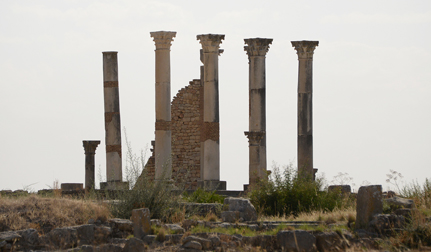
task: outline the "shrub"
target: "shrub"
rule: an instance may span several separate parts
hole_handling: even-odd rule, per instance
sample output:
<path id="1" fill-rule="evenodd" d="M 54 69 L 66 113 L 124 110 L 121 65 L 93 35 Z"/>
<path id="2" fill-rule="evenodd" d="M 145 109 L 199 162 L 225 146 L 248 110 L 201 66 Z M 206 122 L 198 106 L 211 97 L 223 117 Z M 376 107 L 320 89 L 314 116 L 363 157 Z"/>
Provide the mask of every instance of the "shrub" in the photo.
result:
<path id="1" fill-rule="evenodd" d="M 178 214 L 182 212 L 179 204 L 180 196 L 173 191 L 177 189 L 171 180 L 150 180 L 147 175 L 147 170 L 145 169 L 145 159 L 142 151 L 140 156 L 133 154 L 132 148 L 126 137 L 127 149 L 127 161 L 126 163 L 127 179 L 133 188 L 132 190 L 116 191 L 113 197 L 115 199 L 114 204 L 111 204 L 111 212 L 115 217 L 129 219 L 133 209 L 142 208 L 147 208 L 150 210 L 151 218 L 160 219 L 164 221 L 169 221 L 172 217 L 179 218 Z"/>
<path id="2" fill-rule="evenodd" d="M 223 204 L 223 203 L 225 196 L 218 195 L 215 191 L 206 191 L 201 188 L 196 189 L 191 195 L 186 192 L 183 193 L 183 199 L 189 202 L 202 203 L 219 203 Z"/>
<path id="3" fill-rule="evenodd" d="M 337 192 L 331 192 L 323 191 L 323 178 L 317 178 L 314 182 L 309 178 L 302 176 L 298 176 L 297 172 L 290 166 L 285 167 L 282 172 L 275 164 L 271 176 L 267 179 L 260 180 L 251 190 L 249 194 L 250 199 L 253 205 L 257 208 L 258 212 L 268 215 L 275 215 L 296 216 L 302 212 L 309 212 L 319 210 L 325 212 L 332 211 L 337 208 L 344 208 L 346 205 L 346 200 Z"/>

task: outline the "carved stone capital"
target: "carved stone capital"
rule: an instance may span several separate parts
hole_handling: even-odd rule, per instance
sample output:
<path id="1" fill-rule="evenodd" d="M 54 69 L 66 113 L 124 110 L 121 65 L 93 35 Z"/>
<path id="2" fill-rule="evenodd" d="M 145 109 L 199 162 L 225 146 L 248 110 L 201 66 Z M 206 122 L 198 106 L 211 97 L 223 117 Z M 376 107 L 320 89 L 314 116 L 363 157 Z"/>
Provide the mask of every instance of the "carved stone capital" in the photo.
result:
<path id="1" fill-rule="evenodd" d="M 312 59 L 313 57 L 314 51 L 316 47 L 319 43 L 319 41 L 291 41 L 293 47 L 295 47 L 295 51 L 296 49 L 298 55 L 298 59 Z"/>
<path id="2" fill-rule="evenodd" d="M 150 33 L 151 38 L 152 36 L 156 46 L 156 50 L 161 49 L 170 49 L 171 45 L 171 43 L 176 35 L 176 32 L 166 31 L 159 31 L 157 32 L 150 32 Z"/>
<path id="3" fill-rule="evenodd" d="M 215 53 L 219 54 L 220 53 L 219 50 L 220 44 L 223 42 L 220 40 L 224 40 L 225 35 L 217 34 L 207 34 L 203 35 L 197 35 L 197 40 L 200 40 L 203 50 L 204 53 Z"/>
<path id="4" fill-rule="evenodd" d="M 252 56 L 265 56 L 269 49 L 269 45 L 272 43 L 273 39 L 261 38 L 252 38 L 248 39 L 244 39 L 244 43 L 248 45 L 243 47 L 249 57 Z"/>
<path id="5" fill-rule="evenodd" d="M 85 152 L 86 155 L 91 154 L 95 154 L 96 149 L 97 147 L 100 143 L 100 141 L 89 141 L 83 140 L 83 145 Z"/>
<path id="6" fill-rule="evenodd" d="M 265 131 L 251 131 L 249 132 L 244 132 L 244 133 L 247 137 L 249 140 L 249 145 L 251 146 L 255 145 L 259 145 L 260 141 L 262 140 L 265 135 Z"/>

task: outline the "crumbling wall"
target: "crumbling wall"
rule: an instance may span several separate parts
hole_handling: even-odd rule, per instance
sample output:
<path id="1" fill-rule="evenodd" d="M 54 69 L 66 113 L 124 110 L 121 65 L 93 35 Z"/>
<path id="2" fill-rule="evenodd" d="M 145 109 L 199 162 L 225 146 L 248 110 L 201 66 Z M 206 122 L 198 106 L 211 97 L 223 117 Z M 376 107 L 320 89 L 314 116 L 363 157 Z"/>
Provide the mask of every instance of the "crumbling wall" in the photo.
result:
<path id="1" fill-rule="evenodd" d="M 171 107 L 172 157 L 172 177 L 176 185 L 184 185 L 188 188 L 192 189 L 196 189 L 198 180 L 200 179 L 200 140 L 202 119 L 201 117 L 202 113 L 201 84 L 200 79 L 190 81 L 189 85 L 181 89 L 172 100 Z M 146 175 L 149 180 L 153 180 L 155 175 L 155 150 L 153 145 L 152 154 L 145 166 Z"/>
<path id="2" fill-rule="evenodd" d="M 172 170 L 173 178 L 177 184 L 186 183 L 188 188 L 196 188 L 198 179 L 200 178 L 200 145 L 201 123 L 201 105 L 200 92 L 201 82 L 199 79 L 191 81 L 187 87 L 181 89 L 173 99 L 171 107 L 172 155 Z"/>

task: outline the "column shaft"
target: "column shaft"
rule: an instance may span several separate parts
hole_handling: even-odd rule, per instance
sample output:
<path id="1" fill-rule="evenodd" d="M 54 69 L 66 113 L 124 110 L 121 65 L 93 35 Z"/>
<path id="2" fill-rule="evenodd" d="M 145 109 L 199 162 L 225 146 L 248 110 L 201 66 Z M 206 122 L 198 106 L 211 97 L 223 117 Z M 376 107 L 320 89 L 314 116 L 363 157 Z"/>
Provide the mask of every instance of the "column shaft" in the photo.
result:
<path id="1" fill-rule="evenodd" d="M 203 120 L 201 140 L 201 149 L 202 155 L 201 164 L 202 169 L 201 172 L 202 176 L 201 179 L 205 181 L 220 181 L 220 158 L 219 135 L 219 107 L 218 76 L 218 62 L 219 46 L 225 35 L 207 34 L 205 35 L 198 35 L 197 38 L 202 45 L 203 51 L 204 74 L 203 87 L 203 94 L 204 98 L 203 105 Z"/>
<path id="2" fill-rule="evenodd" d="M 312 70 L 313 54 L 316 46 L 318 46 L 318 41 L 292 41 L 292 45 L 297 51 L 299 63 L 298 78 L 298 151 L 298 171 L 300 175 L 312 178 L 314 173 L 313 170 L 313 142 L 312 119 Z"/>
<path id="3" fill-rule="evenodd" d="M 257 38 L 243 40 L 248 45 L 243 48 L 247 53 L 249 61 L 249 132 L 245 132 L 245 134 L 249 140 L 249 184 L 251 185 L 257 182 L 258 180 L 266 178 L 267 165 L 266 150 L 266 70 L 265 68 L 266 54 L 273 39 Z"/>
<path id="4" fill-rule="evenodd" d="M 97 147 L 100 143 L 100 141 L 83 141 L 83 145 L 85 152 L 85 190 L 87 191 L 91 190 L 95 188 L 95 151 Z"/>
<path id="5" fill-rule="evenodd" d="M 118 182 L 122 181 L 122 166 L 121 133 L 120 111 L 119 100 L 118 75 L 118 69 L 117 52 L 103 52 L 103 66 L 104 88 L 105 119 L 105 129 L 106 159 L 106 167 L 107 181 L 110 182 L 116 181 Z"/>
<path id="6" fill-rule="evenodd" d="M 156 102 L 155 145 L 155 179 L 171 179 L 172 173 L 171 140 L 171 97 L 170 74 L 170 51 L 171 43 L 177 32 L 158 31 L 149 33 L 154 40 L 156 48 L 155 53 L 155 98 Z"/>

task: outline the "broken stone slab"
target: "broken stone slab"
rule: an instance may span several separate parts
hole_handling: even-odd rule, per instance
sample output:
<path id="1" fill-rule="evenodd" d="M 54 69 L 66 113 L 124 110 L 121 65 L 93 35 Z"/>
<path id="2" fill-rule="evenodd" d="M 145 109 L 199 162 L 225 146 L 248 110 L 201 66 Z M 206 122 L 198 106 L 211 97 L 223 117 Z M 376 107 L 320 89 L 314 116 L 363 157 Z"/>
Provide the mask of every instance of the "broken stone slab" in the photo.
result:
<path id="1" fill-rule="evenodd" d="M 130 238 L 126 243 L 122 251 L 123 252 L 140 252 L 145 251 L 145 244 L 142 240 L 132 237 L 134 238 Z"/>
<path id="2" fill-rule="evenodd" d="M 390 230 L 403 228 L 405 225 L 405 220 L 404 216 L 399 215 L 387 214 L 379 214 L 374 216 L 373 215 L 373 219 L 369 224 L 369 228 L 376 233 L 386 235 L 391 234 Z"/>
<path id="3" fill-rule="evenodd" d="M 345 240 L 341 237 L 335 232 L 322 232 L 324 233 L 319 233 L 315 235 L 316 239 L 316 247 L 319 252 L 341 251 L 345 249 L 347 245 L 344 241 Z"/>
<path id="4" fill-rule="evenodd" d="M 109 237 L 112 233 L 112 229 L 110 227 L 102 226 L 95 226 L 94 229 L 94 236 L 96 243 L 102 243 L 107 242 Z"/>
<path id="5" fill-rule="evenodd" d="M 189 242 L 191 241 L 195 241 L 202 245 L 202 249 L 206 250 L 210 250 L 212 246 L 212 241 L 209 239 L 207 239 L 191 235 L 183 239 L 182 244 L 184 245 Z"/>
<path id="6" fill-rule="evenodd" d="M 133 227 L 134 237 L 138 238 L 139 239 L 143 239 L 144 236 L 150 234 L 151 230 L 150 214 L 150 210 L 147 208 L 142 208 L 140 209 L 136 209 L 132 210 L 132 215 L 131 219 L 133 223 Z"/>
<path id="7" fill-rule="evenodd" d="M 395 196 L 390 198 L 384 199 L 384 201 L 392 208 L 408 208 L 412 209 L 415 208 L 415 204 L 413 200 L 412 199 L 408 199 Z"/>
<path id="8" fill-rule="evenodd" d="M 110 219 L 108 222 L 113 230 L 118 229 L 116 230 L 123 231 L 133 231 L 133 223 L 131 220 L 115 218 L 114 219 Z"/>
<path id="9" fill-rule="evenodd" d="M 17 243 L 17 244 L 20 248 L 28 250 L 33 249 L 35 249 L 39 247 L 40 241 L 38 231 L 35 229 L 27 229 L 23 230 L 15 231 L 22 237 Z"/>
<path id="10" fill-rule="evenodd" d="M 234 223 L 238 221 L 240 217 L 240 212 L 238 211 L 225 211 L 221 213 L 221 217 L 223 222 L 225 222 Z"/>
<path id="11" fill-rule="evenodd" d="M 277 240 L 283 251 L 298 251 L 313 252 L 317 252 L 316 243 L 316 237 L 308 232 L 303 230 L 295 230 L 291 231 L 284 230 L 277 233 Z"/>
<path id="12" fill-rule="evenodd" d="M 356 212 L 357 212 L 355 225 L 355 229 L 367 229 L 370 221 L 371 221 L 374 215 L 380 214 L 383 212 L 382 185 L 371 185 L 369 186 L 361 186 L 358 191 L 357 197 L 357 201 Z"/>
<path id="13" fill-rule="evenodd" d="M 156 235 L 146 235 L 143 239 L 144 243 L 148 245 L 150 245 L 154 242 L 156 241 Z"/>
<path id="14" fill-rule="evenodd" d="M 72 227 L 65 227 L 63 228 L 57 228 L 52 230 L 48 233 L 46 237 L 49 242 L 56 248 L 60 248 L 64 249 L 69 248 L 76 247 L 78 243 L 78 233 L 76 229 Z"/>
<path id="15" fill-rule="evenodd" d="M 167 229 L 176 234 L 183 234 L 185 232 L 184 227 L 183 229 L 180 225 L 176 224 L 164 224 L 163 227 Z"/>
<path id="16" fill-rule="evenodd" d="M 241 198 L 228 197 L 224 199 L 224 206 L 228 206 L 228 210 L 231 211 L 236 211 L 240 212 L 240 218 L 244 221 L 256 221 L 257 219 L 257 212 L 253 205 L 251 203 L 249 199 Z"/>
<path id="17" fill-rule="evenodd" d="M 184 248 L 191 249 L 201 250 L 202 249 L 202 245 L 199 242 L 192 240 L 190 241 L 189 241 L 183 245 Z"/>
<path id="18" fill-rule="evenodd" d="M 77 232 L 79 242 L 78 246 L 86 245 L 90 245 L 94 242 L 95 236 L 95 225 L 93 224 L 87 224 L 83 225 L 73 227 L 77 230 Z"/>
<path id="19" fill-rule="evenodd" d="M 8 231 L 4 232 L 1 232 L 0 235 L 0 240 L 3 240 L 7 242 L 12 241 L 12 242 L 21 238 L 21 237 L 17 232 L 13 231 Z"/>

